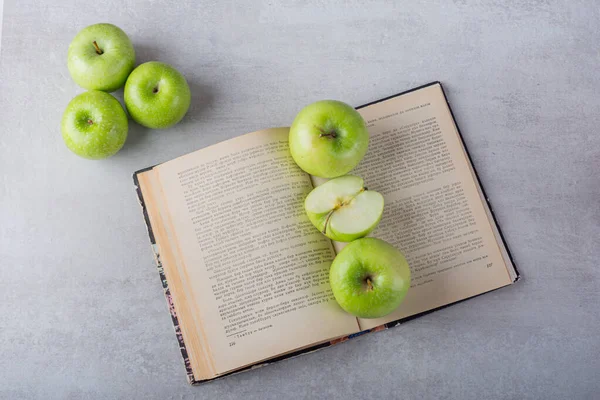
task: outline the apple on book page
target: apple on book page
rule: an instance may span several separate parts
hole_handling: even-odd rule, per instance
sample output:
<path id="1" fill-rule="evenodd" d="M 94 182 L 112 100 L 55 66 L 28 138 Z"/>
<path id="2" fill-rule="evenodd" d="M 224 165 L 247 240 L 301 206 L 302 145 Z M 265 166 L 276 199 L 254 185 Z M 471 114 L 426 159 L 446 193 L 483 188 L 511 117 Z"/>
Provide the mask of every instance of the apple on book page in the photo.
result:
<path id="1" fill-rule="evenodd" d="M 329 269 L 336 255 L 345 245 L 329 239 L 313 226 L 304 208 L 304 200 L 311 190 L 324 182 L 301 171 L 290 156 L 287 128 L 268 129 L 241 136 L 139 172 L 134 177 L 190 383 L 197 383 L 341 342 L 360 333 L 385 329 L 405 319 L 512 283 L 518 276 L 467 153 L 440 84 L 436 82 L 359 108 L 368 126 L 370 137 L 369 149 L 364 159 L 352 173 L 364 179 L 364 185 L 383 196 L 385 206 L 381 222 L 369 236 L 385 240 L 404 253 L 410 266 L 412 282 L 405 299 L 395 311 L 383 318 L 358 319 L 342 310 L 333 296 L 329 282 Z M 312 211 L 325 212 L 317 207 Z"/>
<path id="2" fill-rule="evenodd" d="M 459 133 L 441 86 L 437 83 L 409 93 L 359 108 L 371 135 L 371 143 L 367 156 L 352 173 L 362 176 L 368 187 L 383 194 L 385 201 L 384 212 L 380 223 L 371 235 L 389 242 L 401 250 L 407 258 L 412 271 L 411 287 L 405 299 L 396 311 L 385 317 L 360 321 L 361 328 L 367 329 L 414 315 L 468 298 L 512 283 L 517 275 L 498 230 Z M 342 250 L 343 245 L 335 243 L 336 251 Z"/>

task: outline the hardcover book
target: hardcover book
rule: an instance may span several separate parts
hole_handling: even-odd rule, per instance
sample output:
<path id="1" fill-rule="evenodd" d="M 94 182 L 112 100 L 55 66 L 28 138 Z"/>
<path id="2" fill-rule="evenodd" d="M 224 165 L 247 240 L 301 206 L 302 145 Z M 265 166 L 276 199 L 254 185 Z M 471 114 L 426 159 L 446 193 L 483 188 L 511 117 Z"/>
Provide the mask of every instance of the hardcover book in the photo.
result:
<path id="1" fill-rule="evenodd" d="M 328 279 L 331 262 L 344 245 L 330 240 L 313 227 L 305 213 L 303 203 L 307 194 L 324 180 L 306 174 L 294 162 L 289 153 L 288 128 L 273 128 L 247 134 L 134 173 L 134 181 L 189 381 L 196 384 L 340 343 L 355 336 L 392 327 L 421 314 L 516 282 L 519 276 L 468 154 L 440 83 L 433 83 L 359 107 L 370 134 L 369 151 L 352 174 L 363 177 L 366 185 L 384 196 L 385 208 L 381 222 L 371 235 L 391 243 L 405 254 L 411 269 L 411 286 L 403 303 L 391 315 L 375 319 L 360 319 L 344 312 L 337 304 L 330 289 Z"/>

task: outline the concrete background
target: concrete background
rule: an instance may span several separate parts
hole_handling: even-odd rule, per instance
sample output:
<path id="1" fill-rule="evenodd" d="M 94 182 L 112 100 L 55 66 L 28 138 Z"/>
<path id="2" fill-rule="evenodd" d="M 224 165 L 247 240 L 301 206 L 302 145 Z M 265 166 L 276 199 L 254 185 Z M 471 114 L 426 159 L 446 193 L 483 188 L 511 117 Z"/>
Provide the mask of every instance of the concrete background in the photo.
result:
<path id="1" fill-rule="evenodd" d="M 591 399 L 600 396 L 600 246 L 600 70 L 600 8 L 595 0 L 533 1 L 362 1 L 327 2 L 302 0 L 285 4 L 274 1 L 168 1 L 156 2 L 64 0 L 53 2 L 5 0 L 0 64 L 0 399 L 328 398 Z M 259 128 L 287 125 L 302 106 L 317 99 L 336 98 L 358 105 L 434 80 L 443 81 L 468 146 L 524 279 L 516 285 L 422 317 L 403 326 L 313 354 L 195 388 L 188 387 L 132 184 L 133 171 Z M 65 64 L 68 44 L 80 28 L 103 21 L 116 23 L 130 35 L 138 52 L 138 61 L 159 60 L 174 64 L 190 80 L 194 102 L 184 122 L 166 131 L 149 131 L 132 123 L 126 148 L 109 160 L 93 162 L 77 158 L 64 147 L 58 125 L 67 102 L 82 90 L 71 80 Z"/>
<path id="2" fill-rule="evenodd" d="M 2 35 L 2 30 L 3 12 L 3 0 L 0 0 L 0 49 L 1 51 Z"/>

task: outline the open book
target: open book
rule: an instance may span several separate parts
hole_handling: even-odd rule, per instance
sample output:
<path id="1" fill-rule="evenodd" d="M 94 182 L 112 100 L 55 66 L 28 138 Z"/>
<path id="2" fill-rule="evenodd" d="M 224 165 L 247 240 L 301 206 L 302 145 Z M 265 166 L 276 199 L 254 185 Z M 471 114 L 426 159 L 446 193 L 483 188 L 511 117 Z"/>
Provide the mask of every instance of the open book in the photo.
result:
<path id="1" fill-rule="evenodd" d="M 328 268 L 343 244 L 330 241 L 309 222 L 303 207 L 304 198 L 320 180 L 305 173 L 295 165 L 288 148 L 288 128 L 268 129 L 244 135 L 135 173 L 134 179 L 190 382 L 198 383 L 238 371 L 338 343 L 358 334 L 394 326 L 404 319 L 516 282 L 518 276 L 465 148 L 440 83 L 436 82 L 358 108 L 370 131 L 369 149 L 365 158 L 352 173 L 363 177 L 366 185 L 385 196 L 385 208 L 381 223 L 371 235 L 390 242 L 405 254 L 411 268 L 411 287 L 404 301 L 395 312 L 381 319 L 358 319 L 346 313 L 337 305 L 328 283 Z"/>

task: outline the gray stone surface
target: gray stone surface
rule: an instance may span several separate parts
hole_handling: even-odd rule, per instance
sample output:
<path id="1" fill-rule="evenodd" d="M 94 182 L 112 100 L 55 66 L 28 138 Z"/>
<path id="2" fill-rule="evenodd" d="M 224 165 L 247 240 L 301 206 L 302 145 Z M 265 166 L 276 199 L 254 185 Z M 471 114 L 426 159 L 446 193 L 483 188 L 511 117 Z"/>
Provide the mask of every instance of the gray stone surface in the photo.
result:
<path id="1" fill-rule="evenodd" d="M 600 8 L 596 1 L 405 1 L 401 2 L 349 1 L 341 2 L 297 1 L 284 5 L 276 1 L 182 1 L 140 2 L 111 0 L 91 2 L 61 0 L 53 2 L 5 0 L 0 65 L 0 399 L 328 398 L 591 399 L 600 397 L 600 247 L 600 50 Z M 188 387 L 132 185 L 132 171 L 247 132 L 266 127 L 288 125 L 301 106 L 318 99 L 335 98 L 359 105 L 433 80 L 443 81 L 467 143 L 524 279 L 514 286 L 441 310 L 386 332 L 359 338 L 346 344 L 196 388 Z M 65 61 L 68 43 L 80 28 L 103 20 L 117 24 L 131 36 L 141 61 L 159 60 L 175 64 L 189 79 L 193 93 L 193 106 L 183 123 L 167 131 L 149 131 L 133 124 L 125 149 L 112 159 L 92 163 L 70 154 L 61 141 L 59 123 L 64 107 L 81 90 L 69 77 Z"/>
<path id="2" fill-rule="evenodd" d="M 3 11 L 3 0 L 0 0 L 0 49 L 1 51 L 2 35 L 2 29 Z"/>

